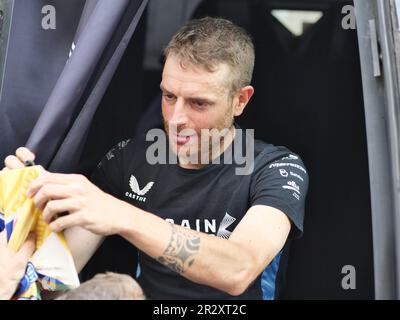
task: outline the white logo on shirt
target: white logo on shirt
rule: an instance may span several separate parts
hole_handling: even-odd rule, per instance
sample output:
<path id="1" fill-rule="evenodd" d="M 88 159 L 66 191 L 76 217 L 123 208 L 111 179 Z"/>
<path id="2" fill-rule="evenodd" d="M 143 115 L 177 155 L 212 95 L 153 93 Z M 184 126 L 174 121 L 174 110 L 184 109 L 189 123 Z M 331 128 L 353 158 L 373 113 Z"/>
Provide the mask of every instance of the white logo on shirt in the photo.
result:
<path id="1" fill-rule="evenodd" d="M 227 228 L 231 226 L 237 219 L 231 216 L 227 212 L 219 225 L 218 232 L 217 229 L 217 223 L 216 219 L 194 219 L 196 220 L 183 219 L 180 224 L 183 227 L 201 232 L 204 232 L 210 235 L 215 235 L 222 238 L 227 239 L 229 238 L 232 232 L 228 231 Z M 165 220 L 170 223 L 175 224 L 174 219 L 166 218 Z"/>
<path id="2" fill-rule="evenodd" d="M 137 201 L 142 202 L 146 202 L 146 197 L 144 197 L 150 190 L 153 187 L 154 183 L 152 181 L 148 183 L 147 184 L 143 189 L 140 189 L 138 182 L 135 176 L 131 175 L 129 182 L 129 185 L 133 193 L 129 192 L 125 192 L 125 196 Z"/>
<path id="3" fill-rule="evenodd" d="M 134 175 L 131 175 L 131 177 L 129 183 L 130 187 L 134 193 L 135 193 L 140 196 L 145 196 L 143 195 L 147 194 L 154 184 L 154 182 L 150 182 L 142 189 L 139 188 L 139 185 L 137 180 Z"/>
<path id="4" fill-rule="evenodd" d="M 300 188 L 296 183 L 297 182 L 291 181 L 287 182 L 288 185 L 281 186 L 283 187 L 281 188 L 293 190 L 294 191 L 301 195 Z"/>
<path id="5" fill-rule="evenodd" d="M 220 237 L 228 240 L 232 232 L 225 230 L 236 221 L 236 218 L 235 218 L 231 216 L 226 212 L 226 213 L 220 225 L 217 233 L 217 237 Z"/>
<path id="6" fill-rule="evenodd" d="M 288 177 L 289 174 L 288 173 L 285 169 L 279 169 L 281 176 L 286 177 Z"/>
<path id="7" fill-rule="evenodd" d="M 290 154 L 289 156 L 285 157 L 284 157 L 280 160 L 297 160 L 300 158 L 294 155 Z"/>

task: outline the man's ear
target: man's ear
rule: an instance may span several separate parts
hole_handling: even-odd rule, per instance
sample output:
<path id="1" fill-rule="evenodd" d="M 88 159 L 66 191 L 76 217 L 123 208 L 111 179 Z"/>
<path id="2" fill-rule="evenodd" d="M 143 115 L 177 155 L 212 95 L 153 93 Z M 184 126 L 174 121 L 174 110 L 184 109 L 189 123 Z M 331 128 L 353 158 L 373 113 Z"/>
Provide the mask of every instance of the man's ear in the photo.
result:
<path id="1" fill-rule="evenodd" d="M 244 109 L 250 100 L 254 93 L 254 89 L 251 85 L 241 88 L 237 96 L 237 102 L 235 106 L 234 113 L 234 117 L 239 116 L 242 114 Z"/>

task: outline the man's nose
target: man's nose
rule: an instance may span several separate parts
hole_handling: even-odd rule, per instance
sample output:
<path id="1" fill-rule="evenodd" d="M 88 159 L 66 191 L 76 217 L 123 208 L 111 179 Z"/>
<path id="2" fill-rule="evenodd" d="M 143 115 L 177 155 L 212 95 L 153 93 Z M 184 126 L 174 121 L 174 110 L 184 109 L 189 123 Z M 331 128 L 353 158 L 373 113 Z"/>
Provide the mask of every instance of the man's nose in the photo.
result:
<path id="1" fill-rule="evenodd" d="M 185 106 L 184 100 L 178 98 L 174 106 L 170 119 L 169 123 L 177 126 L 182 125 L 187 123 L 188 119 Z"/>

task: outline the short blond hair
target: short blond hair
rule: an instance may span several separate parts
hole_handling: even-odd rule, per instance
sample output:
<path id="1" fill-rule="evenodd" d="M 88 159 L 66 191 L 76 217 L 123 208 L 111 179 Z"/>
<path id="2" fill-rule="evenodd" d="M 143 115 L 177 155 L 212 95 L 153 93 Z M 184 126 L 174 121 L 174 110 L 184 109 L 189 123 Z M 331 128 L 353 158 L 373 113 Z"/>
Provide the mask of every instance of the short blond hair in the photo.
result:
<path id="1" fill-rule="evenodd" d="M 245 86 L 250 85 L 254 68 L 255 60 L 254 46 L 251 38 L 245 30 L 228 20 L 221 18 L 216 18 L 206 17 L 201 19 L 191 20 L 179 30 L 173 37 L 163 52 L 166 60 L 170 54 L 176 57 L 184 64 L 188 63 L 197 66 L 201 66 L 212 73 L 218 65 L 224 63 L 231 67 L 232 75 L 232 91 L 236 91 Z"/>

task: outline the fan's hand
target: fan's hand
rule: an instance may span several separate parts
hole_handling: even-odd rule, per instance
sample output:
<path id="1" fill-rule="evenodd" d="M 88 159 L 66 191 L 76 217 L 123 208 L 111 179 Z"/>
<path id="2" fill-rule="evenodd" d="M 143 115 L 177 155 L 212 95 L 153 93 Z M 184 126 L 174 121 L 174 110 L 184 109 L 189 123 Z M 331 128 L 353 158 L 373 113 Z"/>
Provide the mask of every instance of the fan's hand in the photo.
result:
<path id="1" fill-rule="evenodd" d="M 0 282 L 0 300 L 8 300 L 12 297 L 25 273 L 27 264 L 33 253 L 35 248 L 35 236 L 31 233 L 27 240 L 20 250 L 16 253 L 7 248 L 6 236 L 5 231 L 0 233 L 0 275 L 1 273 Z"/>
<path id="2" fill-rule="evenodd" d="M 35 154 L 25 147 L 21 147 L 16 150 L 15 155 L 10 155 L 5 158 L 4 162 L 5 166 L 2 170 L 4 171 L 9 170 L 23 168 L 29 163 L 32 163 L 35 159 Z M 46 171 L 43 167 L 39 166 L 38 166 L 42 172 L 43 173 L 47 172 Z"/>

